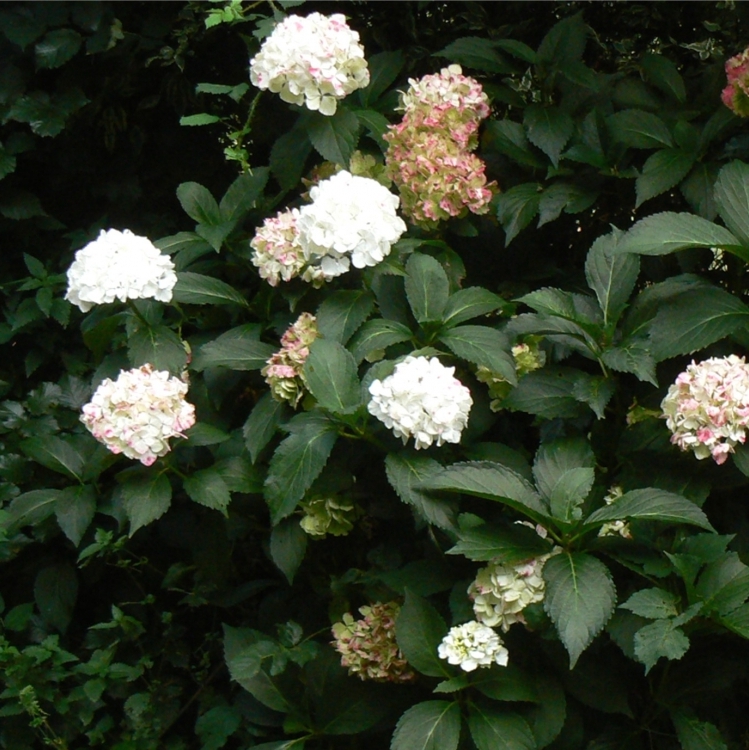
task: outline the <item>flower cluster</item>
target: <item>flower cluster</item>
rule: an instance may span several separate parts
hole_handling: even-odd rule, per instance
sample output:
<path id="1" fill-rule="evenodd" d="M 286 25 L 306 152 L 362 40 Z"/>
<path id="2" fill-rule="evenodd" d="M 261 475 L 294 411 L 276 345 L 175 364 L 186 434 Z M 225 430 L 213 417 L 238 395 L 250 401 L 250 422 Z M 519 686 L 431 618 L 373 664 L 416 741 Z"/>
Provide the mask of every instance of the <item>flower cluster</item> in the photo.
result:
<path id="1" fill-rule="evenodd" d="M 673 433 L 670 441 L 683 450 L 692 450 L 699 460 L 711 456 L 717 464 L 723 464 L 738 443 L 744 443 L 749 422 L 749 368 L 744 359 L 734 355 L 723 358 L 711 358 L 697 364 L 693 361 L 671 386 L 661 405 L 669 430 Z"/>
<path id="2" fill-rule="evenodd" d="M 630 524 L 624 520 L 617 520 L 603 523 L 598 533 L 598 537 L 615 536 L 620 536 L 625 539 L 632 539 Z M 623 488 L 618 485 L 614 485 L 609 490 L 607 494 L 604 498 L 606 505 L 610 505 L 623 495 Z"/>
<path id="3" fill-rule="evenodd" d="M 266 279 L 271 286 L 277 286 L 280 280 L 287 281 L 299 275 L 305 264 L 301 247 L 299 243 L 297 222 L 299 215 L 298 209 L 289 209 L 265 220 L 262 228 L 258 229 L 250 244 L 254 251 L 251 262 L 258 268 L 261 278 Z"/>
<path id="4" fill-rule="evenodd" d="M 406 230 L 406 225 L 396 212 L 400 200 L 377 180 L 352 174 L 344 170 L 314 185 L 310 191 L 311 203 L 300 210 L 293 209 L 266 220 L 250 243 L 254 251 L 252 263 L 260 269 L 260 276 L 274 286 L 297 276 L 317 287 L 349 270 L 351 264 L 357 268 L 376 265 L 390 253 L 392 246 Z"/>
<path id="5" fill-rule="evenodd" d="M 345 17 L 339 13 L 328 16 L 315 12 L 305 17 L 291 15 L 277 25 L 271 35 L 265 39 L 259 53 L 250 60 L 250 80 L 256 86 L 279 94 L 282 100 L 331 116 L 336 112 L 337 102 L 356 90 L 369 85 L 369 72 L 358 34 L 347 25 Z"/>
<path id="6" fill-rule="evenodd" d="M 329 280 L 347 271 L 352 263 L 357 269 L 376 265 L 389 254 L 392 246 L 406 230 L 406 225 L 396 212 L 400 200 L 380 183 L 370 178 L 355 176 L 344 170 L 321 182 L 310 190 L 311 203 L 301 209 L 298 221 L 299 239 L 306 263 L 313 268 L 319 268 L 325 279 Z"/>
<path id="7" fill-rule="evenodd" d="M 77 252 L 74 261 L 67 272 L 68 288 L 65 299 L 78 306 L 85 313 L 94 305 L 112 302 L 116 299 L 124 302 L 129 299 L 151 298 L 164 302 L 170 302 L 177 279 L 171 259 L 159 251 L 146 237 L 138 236 L 127 230 L 101 230 L 99 237 Z"/>
<path id="8" fill-rule="evenodd" d="M 515 361 L 516 372 L 518 379 L 529 373 L 542 367 L 546 360 L 546 354 L 538 347 L 538 340 L 530 343 L 523 343 L 513 346 L 511 352 Z M 512 386 L 500 373 L 496 373 L 484 366 L 479 366 L 476 373 L 477 380 L 488 385 L 489 395 L 491 399 L 490 408 L 493 412 L 499 412 L 503 407 L 503 401 L 510 393 Z"/>
<path id="9" fill-rule="evenodd" d="M 736 114 L 743 117 L 749 117 L 749 48 L 729 59 L 724 66 L 727 77 L 727 85 L 723 91 L 721 97 L 724 104 Z"/>
<path id="10" fill-rule="evenodd" d="M 429 75 L 419 80 L 409 79 L 410 88 L 402 97 L 403 121 L 391 126 L 384 138 L 389 144 L 386 160 L 389 174 L 399 188 L 403 212 L 417 224 L 431 229 L 442 219 L 465 216 L 468 211 L 478 214 L 485 213 L 492 196 L 492 185 L 487 184 L 483 162 L 471 152 L 476 148 L 479 124 L 490 112 L 486 95 L 477 80 L 463 75 L 460 65 L 451 65 L 437 74 Z"/>
<path id="11" fill-rule="evenodd" d="M 304 393 L 306 385 L 303 367 L 309 353 L 309 346 L 319 336 L 315 316 L 304 312 L 297 320 L 281 337 L 281 349 L 272 355 L 261 372 L 270 387 L 271 393 L 276 400 L 289 402 L 295 408 Z"/>
<path id="12" fill-rule="evenodd" d="M 409 437 L 415 437 L 415 449 L 428 448 L 434 441 L 439 447 L 446 442 L 458 443 L 467 422 L 472 400 L 469 390 L 453 376 L 454 368 L 443 366 L 437 358 L 415 357 L 409 356 L 395 366 L 394 373 L 383 380 L 374 380 L 368 389 L 372 397 L 368 405 L 369 412 L 380 420 L 406 443 Z"/>
<path id="13" fill-rule="evenodd" d="M 452 627 L 437 649 L 440 658 L 445 659 L 452 665 L 459 665 L 464 671 L 469 672 L 479 667 L 488 667 L 494 664 L 506 666 L 508 662 L 508 652 L 498 634 L 491 628 L 477 621 L 471 621 L 461 625 Z"/>
<path id="14" fill-rule="evenodd" d="M 362 619 L 355 620 L 350 613 L 344 614 L 342 622 L 335 623 L 331 629 L 335 639 L 332 643 L 337 651 L 342 655 L 341 665 L 349 669 L 349 674 L 356 674 L 363 680 L 372 680 L 380 682 L 408 682 L 414 679 L 415 675 L 399 648 L 395 636 L 395 621 L 400 609 L 397 602 L 377 603 L 359 608 Z"/>
<path id="15" fill-rule="evenodd" d="M 301 528 L 310 536 L 322 538 L 329 534 L 336 536 L 345 536 L 352 530 L 355 522 L 362 514 L 361 509 L 349 498 L 334 495 L 328 497 L 311 499 L 301 503 L 300 508 L 305 513 L 300 522 Z"/>
<path id="16" fill-rule="evenodd" d="M 516 622 L 525 623 L 522 612 L 528 605 L 543 601 L 545 590 L 545 583 L 542 576 L 543 566 L 552 553 L 529 560 L 521 565 L 512 566 L 494 562 L 479 570 L 476 578 L 469 587 L 468 593 L 473 602 L 475 616 L 480 623 L 492 627 L 500 626 L 505 633 Z"/>
<path id="17" fill-rule="evenodd" d="M 99 385 L 90 402 L 83 407 L 81 419 L 93 436 L 115 454 L 123 453 L 130 458 L 139 460 L 148 467 L 159 457 L 170 451 L 168 440 L 173 437 L 185 437 L 183 433 L 195 423 L 194 406 L 184 400 L 188 389 L 186 383 L 164 371 L 154 371 L 151 365 L 146 364 L 141 367 L 121 372 L 115 382 L 108 378 Z"/>

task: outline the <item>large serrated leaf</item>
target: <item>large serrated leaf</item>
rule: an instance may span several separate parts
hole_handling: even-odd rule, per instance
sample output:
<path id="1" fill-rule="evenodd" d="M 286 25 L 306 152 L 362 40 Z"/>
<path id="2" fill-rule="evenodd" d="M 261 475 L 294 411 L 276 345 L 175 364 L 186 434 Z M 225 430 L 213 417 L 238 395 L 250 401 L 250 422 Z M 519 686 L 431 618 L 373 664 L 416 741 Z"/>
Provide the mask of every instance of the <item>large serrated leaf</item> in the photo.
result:
<path id="1" fill-rule="evenodd" d="M 721 168 L 714 186 L 714 197 L 719 214 L 727 226 L 742 242 L 744 246 L 749 247 L 749 165 L 739 161 L 734 161 Z"/>
<path id="2" fill-rule="evenodd" d="M 236 222 L 254 207 L 257 200 L 262 194 L 269 177 L 269 168 L 256 168 L 250 172 L 239 175 L 229 187 L 221 200 L 219 207 L 223 222 Z"/>
<path id="3" fill-rule="evenodd" d="M 130 477 L 122 484 L 121 489 L 124 509 L 130 523 L 130 530 L 129 535 L 133 536 L 140 528 L 149 524 L 164 515 L 171 506 L 172 488 L 168 478 L 165 474 L 155 474 L 150 472 L 136 477 Z"/>
<path id="4" fill-rule="evenodd" d="M 336 414 L 350 414 L 358 408 L 361 402 L 361 392 L 355 360 L 349 351 L 336 341 L 319 338 L 311 344 L 303 370 L 308 388 L 321 406 Z"/>
<path id="5" fill-rule="evenodd" d="M 397 321 L 382 319 L 375 319 L 365 322 L 353 338 L 350 347 L 356 361 L 360 362 L 373 352 L 382 352 L 390 345 L 407 341 L 414 335 L 407 326 Z"/>
<path id="6" fill-rule="evenodd" d="M 405 600 L 396 620 L 395 629 L 398 645 L 409 664 L 420 673 L 434 677 L 450 677 L 450 671 L 446 662 L 439 657 L 438 648 L 448 629 L 443 619 L 432 605 L 425 599 L 406 589 Z"/>
<path id="7" fill-rule="evenodd" d="M 558 166 L 560 156 L 563 149 L 569 140 L 574 130 L 574 123 L 571 116 L 557 107 L 538 104 L 531 104 L 525 109 L 524 118 L 524 125 L 527 133 L 528 139 L 548 156 L 554 166 Z"/>
<path id="8" fill-rule="evenodd" d="M 654 114 L 638 109 L 625 109 L 610 115 L 606 120 L 606 124 L 613 140 L 635 148 L 654 148 L 671 147 L 673 143 L 670 131 L 661 118 Z"/>
<path id="9" fill-rule="evenodd" d="M 192 500 L 206 507 L 220 511 L 224 516 L 228 516 L 227 508 L 231 500 L 231 495 L 221 472 L 212 467 L 195 472 L 183 481 L 184 490 Z"/>
<path id="10" fill-rule="evenodd" d="M 181 272 L 177 274 L 178 279 L 173 291 L 173 298 L 176 302 L 188 304 L 235 304 L 248 308 L 248 301 L 243 295 L 228 284 L 218 279 L 208 276 L 191 272 Z"/>
<path id="11" fill-rule="evenodd" d="M 368 317 L 374 306 L 374 298 L 370 292 L 365 291 L 339 290 L 327 296 L 318 309 L 316 315 L 318 331 L 325 338 L 336 341 L 345 346 L 351 337 Z"/>
<path id="12" fill-rule="evenodd" d="M 455 546 L 448 550 L 446 554 L 460 554 L 471 560 L 480 562 L 493 560 L 506 565 L 516 565 L 548 553 L 550 549 L 548 542 L 544 541 L 534 530 L 522 525 L 515 525 L 510 528 L 483 525 L 459 531 L 459 539 Z"/>
<path id="13" fill-rule="evenodd" d="M 128 357 L 133 367 L 139 367 L 146 364 L 151 364 L 155 370 L 165 370 L 174 375 L 179 375 L 184 368 L 187 361 L 187 353 L 183 343 L 177 334 L 170 328 L 161 325 L 150 327 L 139 327 L 128 337 Z"/>
<path id="14" fill-rule="evenodd" d="M 431 495 L 425 491 L 425 485 L 444 468 L 433 459 L 407 452 L 396 454 L 389 454 L 385 461 L 386 473 L 389 482 L 402 501 L 413 507 L 417 514 L 429 523 L 444 529 L 452 529 L 455 523 L 455 506 L 450 501 Z"/>
<path id="15" fill-rule="evenodd" d="M 616 591 L 608 568 L 597 559 L 585 553 L 573 553 L 563 552 L 552 557 L 544 564 L 543 573 L 546 584 L 544 608 L 554 623 L 560 638 L 570 657 L 570 670 L 574 667 L 579 657 L 605 625 L 612 613 L 616 602 Z"/>
<path id="16" fill-rule="evenodd" d="M 78 579 L 75 569 L 68 563 L 58 562 L 43 568 L 37 573 L 34 584 L 34 598 L 38 608 L 45 622 L 60 632 L 65 632 L 71 620 L 78 593 Z"/>
<path id="17" fill-rule="evenodd" d="M 274 399 L 270 393 L 265 393 L 255 405 L 243 427 L 243 436 L 253 464 L 255 463 L 261 452 L 269 442 L 284 419 L 286 411 L 285 403 Z"/>
<path id="18" fill-rule="evenodd" d="M 496 704 L 480 703 L 471 703 L 469 709 L 468 724 L 471 736 L 478 750 L 536 750 L 537 745 L 529 726 L 521 716 L 503 709 Z"/>
<path id="19" fill-rule="evenodd" d="M 596 525 L 611 521 L 635 519 L 659 521 L 671 523 L 693 525 L 710 531 L 714 530 L 707 517 L 699 507 L 682 496 L 656 488 L 646 488 L 628 491 L 610 504 L 593 512 L 585 521 L 586 525 Z"/>
<path id="20" fill-rule="evenodd" d="M 179 185 L 177 189 L 177 197 L 183 209 L 187 215 L 199 224 L 214 226 L 222 224 L 222 218 L 218 203 L 208 189 L 196 182 L 187 182 Z"/>
<path id="21" fill-rule="evenodd" d="M 512 73 L 513 69 L 497 52 L 495 43 L 491 40 L 484 37 L 460 37 L 439 52 L 433 53 L 433 56 L 442 57 L 474 69 L 491 73 Z"/>
<path id="22" fill-rule="evenodd" d="M 710 722 L 699 721 L 696 717 L 679 712 L 673 712 L 671 715 L 682 750 L 729 750 L 718 728 Z"/>
<path id="23" fill-rule="evenodd" d="M 505 233 L 505 248 L 509 245 L 519 232 L 527 226 L 538 213 L 542 188 L 538 183 L 525 183 L 513 187 L 497 196 L 496 201 L 497 217 L 500 222 Z"/>
<path id="24" fill-rule="evenodd" d="M 449 280 L 441 264 L 433 257 L 419 253 L 413 253 L 409 259 L 406 268 L 405 289 L 409 304 L 416 319 L 419 323 L 440 321 L 449 297 Z"/>
<path id="25" fill-rule="evenodd" d="M 445 326 L 454 326 L 476 317 L 489 314 L 503 307 L 506 303 L 498 296 L 481 287 L 471 287 L 459 290 L 450 296 L 443 311 L 442 319 Z"/>
<path id="26" fill-rule="evenodd" d="M 60 527 L 68 539 L 77 547 L 94 517 L 96 510 L 96 492 L 94 487 L 89 484 L 77 487 L 69 487 L 62 491 L 55 505 L 55 516 Z"/>
<path id="27" fill-rule="evenodd" d="M 506 381 L 513 385 L 517 385 L 517 379 L 514 360 L 507 350 L 508 346 L 507 339 L 499 330 L 485 326 L 466 325 L 449 329 L 440 335 L 439 341 L 446 345 L 456 356 L 478 365 L 486 367 L 492 372 L 500 374 Z"/>
<path id="28" fill-rule="evenodd" d="M 381 52 L 368 57 L 368 65 L 370 76 L 369 85 L 359 92 L 363 106 L 368 107 L 380 97 L 395 80 L 403 67 L 405 60 L 402 50 Z"/>
<path id="29" fill-rule="evenodd" d="M 689 640 L 682 630 L 677 627 L 673 619 L 659 619 L 643 627 L 634 636 L 634 650 L 636 658 L 645 665 L 646 675 L 661 657 L 665 657 L 670 660 L 678 660 L 685 654 L 689 647 Z"/>
<path id="30" fill-rule="evenodd" d="M 226 367 L 230 369 L 244 371 L 262 369 L 275 351 L 274 347 L 258 340 L 259 328 L 254 324 L 246 324 L 229 330 L 216 339 L 201 346 L 196 353 L 191 364 L 192 368 L 199 371 L 211 367 Z"/>
<path id="31" fill-rule="evenodd" d="M 585 413 L 586 411 L 575 394 L 576 384 L 589 378 L 587 374 L 572 368 L 560 367 L 546 367 L 540 370 L 529 373 L 523 377 L 503 402 L 504 407 L 537 415 L 546 419 L 575 417 Z"/>
<path id="32" fill-rule="evenodd" d="M 461 719 L 460 709 L 458 702 L 428 701 L 414 705 L 405 712 L 398 721 L 389 750 L 457 750 L 460 735 Z"/>
<path id="33" fill-rule="evenodd" d="M 21 450 L 33 460 L 52 470 L 70 477 L 80 480 L 84 464 L 84 458 L 76 448 L 66 439 L 51 435 L 44 437 L 34 437 L 23 440 L 20 444 Z"/>
<path id="34" fill-rule="evenodd" d="M 354 113 L 342 107 L 338 107 L 334 115 L 328 116 L 313 112 L 307 127 L 307 134 L 313 146 L 324 159 L 347 168 L 352 155 L 358 141 L 359 121 Z"/>
<path id="35" fill-rule="evenodd" d="M 307 534 L 300 526 L 298 518 L 286 518 L 273 528 L 271 532 L 269 547 L 271 557 L 273 561 L 286 578 L 291 586 L 297 571 L 304 557 L 307 545 Z"/>
<path id="36" fill-rule="evenodd" d="M 695 162 L 695 153 L 676 148 L 667 148 L 657 151 L 646 160 L 641 174 L 636 180 L 635 184 L 637 197 L 635 207 L 638 208 L 644 202 L 669 190 L 678 184 L 690 171 Z"/>
<path id="37" fill-rule="evenodd" d="M 274 525 L 294 511 L 298 503 L 325 466 L 338 436 L 335 424 L 321 414 L 308 413 L 297 416 L 288 424 L 292 434 L 281 443 L 271 459 L 265 485 L 265 497 L 271 512 L 272 521 Z"/>

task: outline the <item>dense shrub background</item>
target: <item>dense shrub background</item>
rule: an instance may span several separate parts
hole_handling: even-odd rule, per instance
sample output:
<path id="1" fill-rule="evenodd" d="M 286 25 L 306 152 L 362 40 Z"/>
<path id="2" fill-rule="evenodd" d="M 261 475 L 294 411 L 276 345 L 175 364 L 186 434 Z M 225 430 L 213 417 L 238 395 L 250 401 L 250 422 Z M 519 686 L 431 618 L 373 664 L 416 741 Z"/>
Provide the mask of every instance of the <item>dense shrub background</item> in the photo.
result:
<path id="1" fill-rule="evenodd" d="M 3 291 L 0 374 L 0 667 L 0 748 L 197 748 L 382 748 L 396 748 L 711 749 L 748 746 L 749 455 L 741 449 L 722 467 L 678 452 L 659 413 L 667 388 L 692 359 L 747 353 L 749 237 L 749 139 L 745 124 L 720 103 L 725 61 L 749 44 L 749 9 L 742 3 L 313 2 L 243 3 L 6 2 L 0 9 L 0 281 Z M 397 90 L 454 61 L 482 83 L 493 105 L 477 151 L 500 188 L 487 215 L 448 221 L 431 233 L 411 226 L 382 268 L 350 272 L 317 291 L 297 280 L 273 289 L 258 277 L 248 244 L 265 217 L 303 201 L 313 179 L 347 163 L 356 148 L 383 162 L 385 125 L 399 120 Z M 396 359 L 417 350 L 438 354 L 471 389 L 475 405 L 461 443 L 414 453 L 366 414 L 366 400 L 338 414 L 323 382 L 295 412 L 270 400 L 260 369 L 300 312 L 318 313 L 324 338 L 354 353 L 361 381 L 386 375 Z M 564 604 L 535 607 L 506 636 L 511 665 L 466 677 L 436 658 L 436 646 L 450 626 L 473 618 L 466 590 L 480 566 L 497 556 L 520 560 L 529 543 L 513 522 L 527 518 L 550 528 L 581 588 L 556 585 Z M 342 11 L 360 35 L 373 75 L 371 87 L 348 97 L 331 123 L 249 86 L 248 63 L 275 18 Z M 178 374 L 187 366 L 199 427 L 149 469 L 108 453 L 79 424 L 79 411 L 101 379 L 147 361 Z M 62 298 L 73 253 L 110 226 L 146 235 L 172 256 L 182 277 L 174 304 L 107 305 L 83 315 Z M 367 603 L 402 603 L 398 643 L 421 676 L 410 685 L 374 684 L 347 675 L 330 645 L 330 624 Z M 465 319 L 464 345 L 454 343 L 446 320 L 421 319 L 402 282 L 424 272 L 451 292 L 481 286 L 497 301 Z M 509 475 L 533 483 L 533 463 L 595 472 L 594 488 L 539 516 L 511 494 Z M 299 526 L 298 501 L 334 492 L 354 499 L 364 512 L 349 536 L 309 540 Z M 524 340 L 541 346 L 547 366 L 523 377 L 496 414 L 475 369 L 486 362 L 511 362 L 510 346 Z M 605 493 L 615 484 L 645 500 L 629 514 L 634 539 L 598 538 Z M 382 320 L 403 324 L 411 336 L 368 342 L 366 335 Z M 330 455 L 302 456 L 302 448 L 327 432 L 338 437 Z M 208 192 L 227 210 L 212 214 Z M 608 286 L 589 266 L 607 269 Z"/>

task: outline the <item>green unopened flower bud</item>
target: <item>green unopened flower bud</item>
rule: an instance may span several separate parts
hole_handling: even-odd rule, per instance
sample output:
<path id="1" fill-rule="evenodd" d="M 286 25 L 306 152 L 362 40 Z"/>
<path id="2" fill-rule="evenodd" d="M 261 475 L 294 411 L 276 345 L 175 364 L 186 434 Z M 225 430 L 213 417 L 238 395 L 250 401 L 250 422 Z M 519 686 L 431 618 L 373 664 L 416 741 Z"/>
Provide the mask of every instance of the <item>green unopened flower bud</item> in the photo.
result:
<path id="1" fill-rule="evenodd" d="M 384 186 L 389 188 L 391 184 L 391 180 L 388 175 L 386 166 L 378 161 L 372 156 L 361 152 L 357 150 L 352 154 L 349 164 L 350 174 L 369 178 L 375 180 Z"/>
<path id="2" fill-rule="evenodd" d="M 351 499 L 337 496 L 322 498 L 317 498 L 301 503 L 301 507 L 305 514 L 300 523 L 303 530 L 311 536 L 322 538 L 329 534 L 336 536 L 345 536 L 352 530 L 355 522 L 362 515 L 362 511 Z"/>

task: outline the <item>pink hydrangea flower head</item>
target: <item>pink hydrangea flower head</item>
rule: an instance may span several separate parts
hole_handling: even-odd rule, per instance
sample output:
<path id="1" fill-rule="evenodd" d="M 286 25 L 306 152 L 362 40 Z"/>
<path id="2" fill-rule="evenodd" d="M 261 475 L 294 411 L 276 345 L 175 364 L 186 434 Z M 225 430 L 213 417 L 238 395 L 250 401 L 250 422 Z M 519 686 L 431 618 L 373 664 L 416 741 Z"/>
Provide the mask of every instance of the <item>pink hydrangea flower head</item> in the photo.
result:
<path id="1" fill-rule="evenodd" d="M 746 437 L 746 429 L 749 424 L 749 368 L 744 359 L 734 355 L 722 358 L 711 358 L 698 363 L 692 362 L 670 387 L 661 404 L 663 415 L 672 434 L 671 442 L 683 450 L 692 450 L 699 460 L 711 456 L 717 464 L 723 464 L 737 444 L 744 444 Z"/>
<path id="2" fill-rule="evenodd" d="M 727 79 L 727 85 L 724 89 L 721 96 L 723 103 L 736 114 L 743 117 L 749 117 L 749 47 L 741 53 L 729 59 L 726 63 L 725 68 Z"/>
<path id="3" fill-rule="evenodd" d="M 402 683 L 414 680 L 416 676 L 400 650 L 395 637 L 395 620 L 401 607 L 395 602 L 377 603 L 358 609 L 363 618 L 356 621 L 350 613 L 344 614 L 342 622 L 333 624 L 332 631 L 335 640 L 331 643 L 341 655 L 341 665 L 349 669 L 349 675 L 357 674 L 361 680 Z"/>
<path id="4" fill-rule="evenodd" d="M 275 27 L 274 31 L 264 40 L 260 52 L 250 60 L 250 80 L 256 87 L 278 93 L 283 101 L 306 107 L 329 116 L 335 114 L 337 102 L 356 90 L 368 86 L 369 74 L 363 48 L 359 42 L 359 35 L 348 26 L 342 13 L 328 16 L 315 12 L 305 17 L 290 15 Z"/>
<path id="5" fill-rule="evenodd" d="M 99 385 L 90 402 L 83 407 L 81 420 L 97 440 L 101 441 L 113 454 L 121 453 L 148 466 L 170 451 L 169 439 L 173 437 L 186 437 L 183 433 L 195 423 L 195 407 L 184 399 L 188 389 L 187 383 L 165 371 L 155 371 L 150 364 L 141 367 L 121 372 L 116 380 L 106 379 Z"/>
<path id="6" fill-rule="evenodd" d="M 305 265 L 302 249 L 299 243 L 299 233 L 297 225 L 299 214 L 298 208 L 280 212 L 274 217 L 267 218 L 262 227 L 258 229 L 250 244 L 253 250 L 252 263 L 258 268 L 261 278 L 266 279 L 271 286 L 277 286 L 280 280 L 287 282 L 301 273 Z"/>

